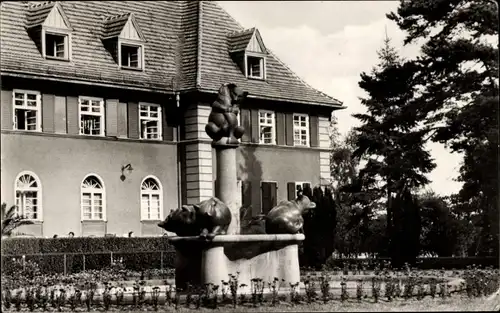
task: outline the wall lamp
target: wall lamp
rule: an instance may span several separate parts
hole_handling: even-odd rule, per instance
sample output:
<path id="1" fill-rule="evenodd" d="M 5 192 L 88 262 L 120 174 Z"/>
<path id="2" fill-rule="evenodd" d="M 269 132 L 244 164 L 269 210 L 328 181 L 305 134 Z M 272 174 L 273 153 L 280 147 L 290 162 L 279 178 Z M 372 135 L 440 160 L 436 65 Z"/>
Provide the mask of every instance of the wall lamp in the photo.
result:
<path id="1" fill-rule="evenodd" d="M 121 174 L 120 178 L 123 182 L 126 178 L 125 173 L 125 171 L 127 171 L 129 175 L 133 170 L 133 168 L 131 164 L 130 163 L 126 165 L 123 165 L 121 168 Z"/>

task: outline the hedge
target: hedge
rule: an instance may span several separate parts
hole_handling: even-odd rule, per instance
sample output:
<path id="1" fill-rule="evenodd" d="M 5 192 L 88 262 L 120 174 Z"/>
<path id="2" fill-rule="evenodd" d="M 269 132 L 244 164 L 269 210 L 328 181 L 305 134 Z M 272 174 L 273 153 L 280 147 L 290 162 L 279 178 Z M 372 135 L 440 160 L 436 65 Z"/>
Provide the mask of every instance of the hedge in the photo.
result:
<path id="1" fill-rule="evenodd" d="M 499 257 L 433 257 L 431 258 L 417 258 L 416 264 L 412 267 L 422 270 L 428 270 L 432 269 L 436 270 L 443 269 L 447 270 L 460 269 L 465 269 L 470 266 L 478 266 L 484 268 L 488 267 L 499 268 Z M 327 261 L 324 267 L 328 270 L 336 269 L 343 269 L 347 265 L 350 269 L 357 264 L 360 268 L 363 264 L 366 269 L 373 269 L 377 264 L 379 268 L 385 263 L 390 263 L 390 258 L 362 259 L 334 258 L 330 257 Z"/>
<path id="2" fill-rule="evenodd" d="M 140 238 L 106 237 L 91 237 L 87 238 L 10 238 L 2 240 L 2 266 L 8 266 L 13 259 L 25 256 L 25 260 L 32 260 L 36 262 L 43 273 L 74 273 L 84 270 L 101 269 L 111 265 L 111 260 L 123 259 L 126 269 L 140 271 L 146 269 L 162 269 L 174 267 L 175 257 L 175 248 L 168 243 L 166 238 L 162 237 Z"/>

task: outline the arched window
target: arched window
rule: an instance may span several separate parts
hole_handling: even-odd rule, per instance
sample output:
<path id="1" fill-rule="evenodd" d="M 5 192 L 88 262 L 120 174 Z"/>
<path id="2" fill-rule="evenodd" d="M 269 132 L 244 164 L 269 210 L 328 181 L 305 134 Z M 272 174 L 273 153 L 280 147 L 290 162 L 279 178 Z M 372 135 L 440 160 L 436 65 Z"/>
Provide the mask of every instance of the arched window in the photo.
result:
<path id="1" fill-rule="evenodd" d="M 81 187 L 81 200 L 82 220 L 106 220 L 106 214 L 105 189 L 101 179 L 97 177 L 98 176 L 93 174 L 87 176 L 83 181 Z"/>
<path id="2" fill-rule="evenodd" d="M 16 211 L 18 215 L 21 215 L 28 219 L 38 220 L 42 220 L 41 186 L 40 181 L 37 176 L 33 173 L 29 172 L 21 172 L 16 179 L 15 183 L 15 187 Z"/>
<path id="3" fill-rule="evenodd" d="M 158 179 L 151 176 L 147 176 L 143 181 L 141 185 L 141 220 L 163 220 L 162 190 L 161 186 Z"/>

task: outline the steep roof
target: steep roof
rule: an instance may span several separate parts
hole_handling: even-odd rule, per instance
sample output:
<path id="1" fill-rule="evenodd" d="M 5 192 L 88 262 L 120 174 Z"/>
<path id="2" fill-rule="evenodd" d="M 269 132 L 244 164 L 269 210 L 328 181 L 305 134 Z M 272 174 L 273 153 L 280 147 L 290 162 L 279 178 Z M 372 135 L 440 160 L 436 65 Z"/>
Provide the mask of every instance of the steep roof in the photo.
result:
<path id="1" fill-rule="evenodd" d="M 293 102 L 340 106 L 339 101 L 313 88 L 300 79 L 269 50 L 266 59 L 266 81 L 248 80 L 229 53 L 246 45 L 257 31 L 253 28 L 246 31 L 215 2 L 181 1 L 85 1 L 43 2 L 11 1 L 1 3 L 1 74 L 11 74 L 32 76 L 134 87 L 167 92 L 174 90 L 189 90 L 196 89 L 206 92 L 216 92 L 222 83 L 233 82 L 248 90 L 252 97 Z M 25 28 L 42 24 L 55 6 L 60 6 L 64 18 L 72 24 L 72 57 L 70 62 L 49 62 L 43 58 Z M 145 42 L 145 71 L 134 71 L 120 70 L 101 39 L 118 35 L 131 18 Z"/>

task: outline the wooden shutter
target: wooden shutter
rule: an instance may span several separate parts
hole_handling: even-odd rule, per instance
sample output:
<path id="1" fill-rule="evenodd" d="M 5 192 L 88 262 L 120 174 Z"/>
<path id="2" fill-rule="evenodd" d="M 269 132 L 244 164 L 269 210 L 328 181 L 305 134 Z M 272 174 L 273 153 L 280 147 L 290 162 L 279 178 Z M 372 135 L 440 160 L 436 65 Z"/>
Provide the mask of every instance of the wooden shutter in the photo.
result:
<path id="1" fill-rule="evenodd" d="M 1 120 L 1 125 L 2 129 L 5 129 L 12 130 L 13 126 L 13 95 L 11 90 L 1 90 L 1 113 L 2 117 Z"/>
<path id="2" fill-rule="evenodd" d="M 319 145 L 319 129 L 318 116 L 312 115 L 310 116 L 309 116 L 310 136 L 310 146 L 313 147 L 318 147 Z"/>
<path id="3" fill-rule="evenodd" d="M 260 134 L 259 127 L 259 114 L 257 109 L 252 109 L 251 112 L 251 130 L 252 142 L 255 143 L 259 143 L 259 132 Z"/>
<path id="4" fill-rule="evenodd" d="M 76 97 L 69 97 L 68 95 L 66 103 L 68 105 L 66 106 L 67 112 L 67 126 L 68 134 L 74 135 L 78 135 L 80 131 L 79 111 L 79 107 L 78 98 Z"/>
<path id="5" fill-rule="evenodd" d="M 296 189 L 296 185 L 295 182 L 288 182 L 287 185 L 288 200 L 295 200 L 297 195 Z"/>
<path id="6" fill-rule="evenodd" d="M 275 205 L 276 207 L 277 201 L 276 197 L 277 195 L 277 183 L 275 182 L 262 182 L 261 184 L 262 206 L 262 214 L 267 214 Z"/>
<path id="7" fill-rule="evenodd" d="M 117 136 L 118 134 L 118 100 L 106 100 L 105 106 L 106 128 L 106 135 L 109 136 Z"/>
<path id="8" fill-rule="evenodd" d="M 54 133 L 54 112 L 55 100 L 55 96 L 50 94 L 42 94 L 42 106 L 41 104 L 42 110 L 42 128 L 43 132 L 52 133 Z"/>
<path id="9" fill-rule="evenodd" d="M 66 107 L 66 97 L 56 96 L 55 95 L 54 108 L 54 132 L 56 133 L 63 134 L 67 133 L 67 128 Z"/>
<path id="10" fill-rule="evenodd" d="M 117 110 L 117 136 L 120 137 L 127 137 L 128 127 L 127 108 L 127 104 L 125 103 L 118 103 Z"/>
<path id="11" fill-rule="evenodd" d="M 242 142 L 251 142 L 252 127 L 251 118 L 251 113 L 249 109 L 241 109 L 241 126 L 245 129 L 245 133 L 243 135 L 241 139 Z"/>
<path id="12" fill-rule="evenodd" d="M 136 102 L 129 102 L 128 105 L 128 113 L 127 111 L 128 119 L 128 134 L 129 138 L 136 139 L 140 138 L 139 137 L 139 126 L 138 107 L 138 103 Z"/>
<path id="13" fill-rule="evenodd" d="M 250 206 L 252 203 L 252 193 L 251 182 L 249 181 L 242 181 L 241 185 L 242 199 L 242 206 L 245 207 Z"/>
<path id="14" fill-rule="evenodd" d="M 166 106 L 165 106 L 161 108 L 162 114 L 162 136 L 163 141 L 172 141 L 174 140 L 173 131 L 174 133 L 174 128 L 172 125 L 171 121 L 168 117 L 167 110 Z"/>
<path id="15" fill-rule="evenodd" d="M 286 145 L 291 146 L 295 145 L 294 144 L 293 124 L 293 113 L 286 113 L 285 119 L 285 123 L 286 141 Z"/>
<path id="16" fill-rule="evenodd" d="M 276 112 L 276 132 L 277 136 L 276 141 L 277 145 L 285 145 L 285 136 L 286 132 L 285 125 L 285 113 L 281 112 Z"/>

